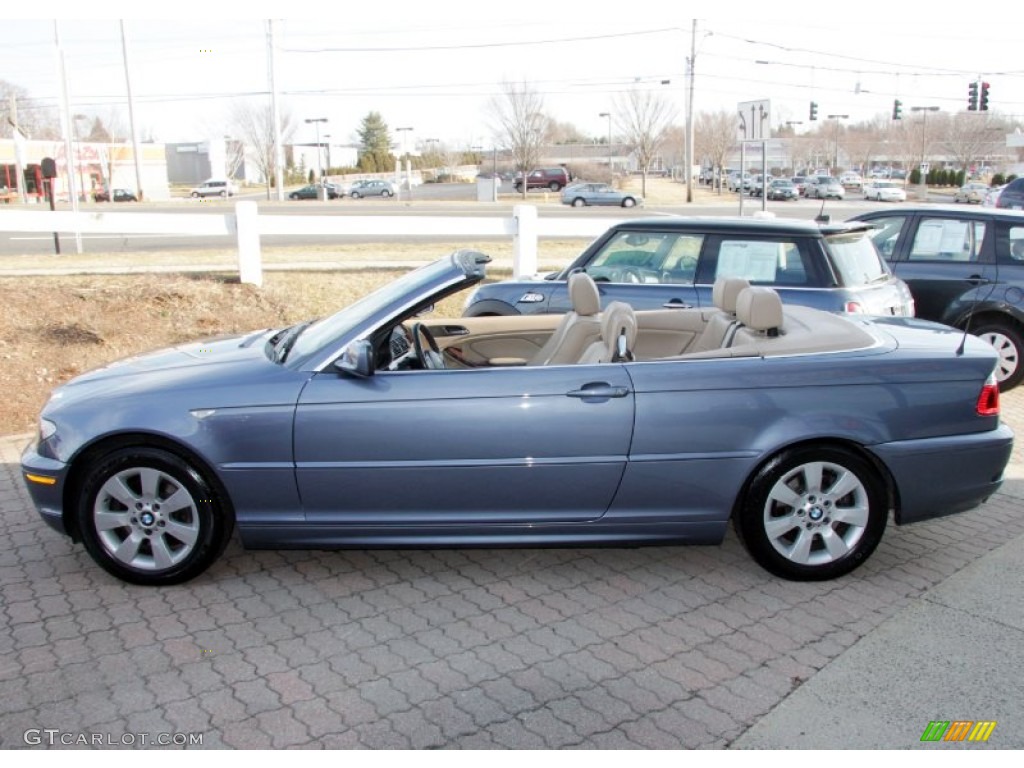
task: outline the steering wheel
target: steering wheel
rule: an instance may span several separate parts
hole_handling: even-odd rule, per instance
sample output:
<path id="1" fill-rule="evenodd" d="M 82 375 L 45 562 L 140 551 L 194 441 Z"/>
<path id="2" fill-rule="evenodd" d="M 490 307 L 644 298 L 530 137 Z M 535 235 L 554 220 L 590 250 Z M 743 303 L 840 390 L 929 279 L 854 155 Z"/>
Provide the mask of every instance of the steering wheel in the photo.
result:
<path id="1" fill-rule="evenodd" d="M 415 353 L 423 369 L 437 370 L 445 368 L 444 359 L 436 341 L 428 327 L 422 323 L 416 323 L 412 330 Z"/>
<path id="2" fill-rule="evenodd" d="M 638 284 L 644 281 L 635 267 L 622 267 L 618 282 Z"/>

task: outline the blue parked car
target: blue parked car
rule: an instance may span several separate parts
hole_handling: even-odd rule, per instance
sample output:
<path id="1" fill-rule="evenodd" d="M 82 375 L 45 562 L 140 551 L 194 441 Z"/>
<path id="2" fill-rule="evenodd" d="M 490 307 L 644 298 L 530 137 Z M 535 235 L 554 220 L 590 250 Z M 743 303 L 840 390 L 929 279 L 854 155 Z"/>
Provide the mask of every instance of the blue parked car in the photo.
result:
<path id="1" fill-rule="evenodd" d="M 819 225 L 809 221 L 723 217 L 663 217 L 627 220 L 614 225 L 564 269 L 541 280 L 504 281 L 481 286 L 468 300 L 463 313 L 470 316 L 522 314 L 563 313 L 570 309 L 566 282 L 570 274 L 582 270 L 598 281 L 603 304 L 622 300 L 637 309 L 711 307 L 712 284 L 722 277 L 743 277 L 753 284 L 774 287 L 785 302 L 812 306 L 829 311 L 882 315 L 913 316 L 915 307 L 909 289 L 891 270 L 872 243 L 868 224 L 848 223 Z"/>
<path id="2" fill-rule="evenodd" d="M 22 471 L 35 505 L 47 523 L 81 543 L 101 567 L 127 582 L 163 586 L 191 579 L 213 566 L 236 525 L 244 546 L 262 548 L 478 547 L 721 542 L 731 519 L 750 553 L 768 571 L 790 579 L 813 580 L 837 577 L 863 564 L 879 542 L 891 511 L 897 525 L 969 509 L 997 491 L 1012 449 L 1012 434 L 1000 421 L 992 346 L 943 326 L 910 318 L 863 319 L 782 304 L 774 290 L 731 277 L 715 284 L 715 309 L 635 311 L 619 302 L 601 311 L 596 282 L 583 273 L 571 277 L 574 310 L 566 315 L 424 319 L 430 305 L 485 278 L 486 256 L 464 250 L 410 273 L 330 317 L 281 329 L 191 343 L 114 363 L 57 388 L 41 413 L 39 435 L 22 455 Z"/>

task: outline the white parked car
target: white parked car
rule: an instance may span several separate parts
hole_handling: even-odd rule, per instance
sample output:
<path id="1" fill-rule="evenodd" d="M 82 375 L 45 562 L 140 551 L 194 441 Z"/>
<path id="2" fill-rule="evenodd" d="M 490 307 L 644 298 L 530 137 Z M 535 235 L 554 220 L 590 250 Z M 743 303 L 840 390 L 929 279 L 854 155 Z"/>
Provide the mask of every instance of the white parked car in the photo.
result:
<path id="1" fill-rule="evenodd" d="M 211 196 L 229 197 L 238 194 L 238 187 L 228 180 L 208 179 L 190 191 L 191 198 L 203 198 Z"/>
<path id="2" fill-rule="evenodd" d="M 839 179 L 840 183 L 845 187 L 858 189 L 863 187 L 863 179 L 857 172 L 844 172 Z"/>
<path id="3" fill-rule="evenodd" d="M 864 199 L 891 202 L 906 202 L 906 191 L 902 185 L 894 182 L 888 181 L 876 180 L 869 183 L 863 187 Z"/>
<path id="4" fill-rule="evenodd" d="M 990 188 L 983 198 L 981 205 L 983 207 L 996 207 L 998 201 L 1001 193 L 1008 185 L 1005 184 L 1000 186 Z"/>

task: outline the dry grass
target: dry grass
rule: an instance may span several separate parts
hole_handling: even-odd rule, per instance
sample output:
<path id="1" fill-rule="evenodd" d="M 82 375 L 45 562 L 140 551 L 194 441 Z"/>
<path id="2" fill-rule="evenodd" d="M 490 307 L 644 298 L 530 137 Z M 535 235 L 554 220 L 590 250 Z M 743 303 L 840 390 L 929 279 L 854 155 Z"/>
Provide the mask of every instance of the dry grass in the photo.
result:
<path id="1" fill-rule="evenodd" d="M 0 304 L 4 309 L 0 324 L 0 389 L 5 395 L 0 402 L 0 435 L 33 430 L 37 415 L 53 387 L 85 371 L 129 355 L 208 336 L 282 326 L 332 313 L 399 275 L 396 270 L 367 270 L 358 272 L 312 273 L 296 272 L 268 273 L 262 290 L 241 284 L 233 277 L 211 274 L 198 276 L 136 275 L 18 278 L 0 278 Z M 444 316 L 459 316 L 462 297 L 452 297 L 438 306 L 434 313 Z M 498 271 L 496 278 L 509 276 Z"/>

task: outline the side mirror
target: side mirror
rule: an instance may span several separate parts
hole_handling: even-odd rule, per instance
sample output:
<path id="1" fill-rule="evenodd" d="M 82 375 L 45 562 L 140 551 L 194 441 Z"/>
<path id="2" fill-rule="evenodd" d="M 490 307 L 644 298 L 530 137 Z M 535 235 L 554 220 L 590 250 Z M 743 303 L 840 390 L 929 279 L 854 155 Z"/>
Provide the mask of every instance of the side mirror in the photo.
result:
<path id="1" fill-rule="evenodd" d="M 348 345 L 339 359 L 335 361 L 334 366 L 343 373 L 360 378 L 368 378 L 374 375 L 375 369 L 375 363 L 373 349 L 371 343 L 366 340 L 359 340 Z"/>

